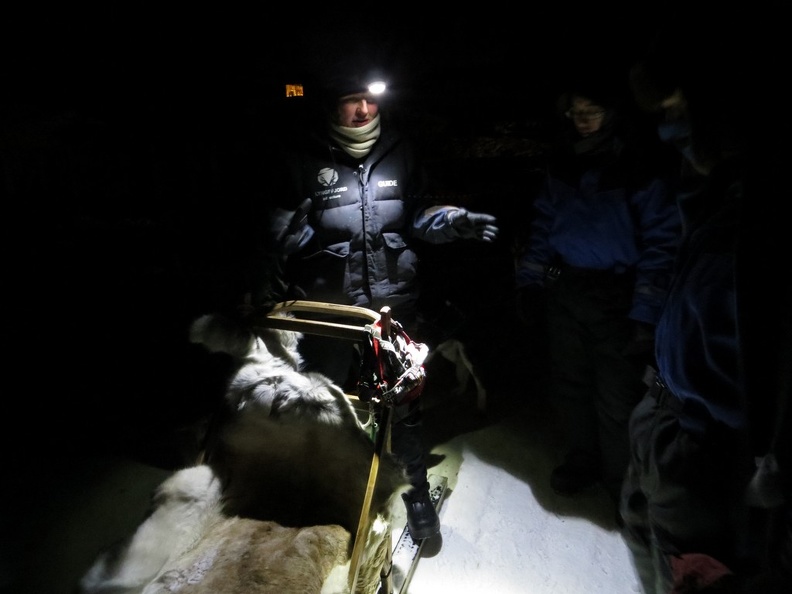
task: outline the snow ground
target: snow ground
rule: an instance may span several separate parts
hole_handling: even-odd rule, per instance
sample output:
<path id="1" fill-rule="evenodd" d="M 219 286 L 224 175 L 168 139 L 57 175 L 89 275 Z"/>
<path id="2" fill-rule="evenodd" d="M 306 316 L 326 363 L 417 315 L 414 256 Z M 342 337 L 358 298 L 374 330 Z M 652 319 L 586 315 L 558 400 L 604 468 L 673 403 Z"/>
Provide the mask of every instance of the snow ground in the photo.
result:
<path id="1" fill-rule="evenodd" d="M 560 437 L 552 410 L 542 401 L 502 396 L 489 404 L 494 422 L 480 418 L 481 427 L 461 432 L 432 446 L 432 459 L 439 461 L 430 468 L 430 473 L 447 476 L 450 490 L 440 512 L 442 526 L 440 537 L 426 542 L 408 589 L 409 594 L 423 594 L 496 592 L 502 594 L 610 594 L 639 592 L 640 588 L 626 546 L 616 528 L 607 496 L 602 488 L 594 488 L 574 498 L 559 497 L 549 488 L 549 477 L 560 456 Z M 435 425 L 447 423 L 447 406 L 428 408 L 426 422 L 427 434 L 436 434 Z M 474 396 L 467 394 L 459 412 L 462 424 L 475 422 Z"/>

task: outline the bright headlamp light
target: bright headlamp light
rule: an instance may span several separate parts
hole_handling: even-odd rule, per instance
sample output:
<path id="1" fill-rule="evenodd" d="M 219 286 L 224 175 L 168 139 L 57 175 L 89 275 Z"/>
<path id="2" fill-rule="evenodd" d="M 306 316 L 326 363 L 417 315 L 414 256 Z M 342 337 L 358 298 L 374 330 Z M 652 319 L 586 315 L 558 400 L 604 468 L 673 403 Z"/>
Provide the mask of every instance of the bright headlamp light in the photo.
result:
<path id="1" fill-rule="evenodd" d="M 381 80 L 377 80 L 368 84 L 367 88 L 369 93 L 373 95 L 380 95 L 385 92 L 386 88 L 386 83 Z"/>

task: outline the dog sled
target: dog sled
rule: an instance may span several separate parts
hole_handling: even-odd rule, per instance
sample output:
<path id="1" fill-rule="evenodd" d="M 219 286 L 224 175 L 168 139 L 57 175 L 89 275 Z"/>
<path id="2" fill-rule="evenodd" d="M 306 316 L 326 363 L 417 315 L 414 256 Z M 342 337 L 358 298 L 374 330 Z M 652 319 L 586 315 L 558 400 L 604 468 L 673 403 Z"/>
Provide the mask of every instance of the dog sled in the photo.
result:
<path id="1" fill-rule="evenodd" d="M 399 323 L 391 318 L 390 308 L 384 306 L 379 313 L 366 308 L 308 301 L 295 300 L 278 304 L 264 316 L 253 320 L 253 326 L 291 330 L 345 340 L 359 341 L 363 350 L 363 361 L 358 394 L 346 394 L 357 410 L 368 417 L 365 425 L 370 428 L 375 447 L 355 538 L 349 573 L 349 592 L 355 592 L 363 548 L 370 528 L 370 509 L 383 455 L 390 451 L 390 432 L 394 405 L 407 402 L 419 396 L 423 388 L 425 377 L 423 363 L 428 353 L 425 345 L 412 342 L 404 332 Z M 388 555 L 382 570 L 380 594 L 394 594 L 391 547 L 387 546 Z M 347 323 L 301 318 L 299 314 L 320 314 L 349 319 Z M 281 315 L 290 314 L 296 317 Z"/>
<path id="2" fill-rule="evenodd" d="M 316 592 L 322 594 L 394 594 L 392 536 L 389 511 L 391 497 L 406 484 L 403 474 L 389 450 L 393 407 L 419 397 L 424 385 L 424 362 L 429 348 L 411 341 L 387 307 L 378 312 L 364 308 L 298 300 L 279 303 L 264 311 L 243 311 L 241 324 L 230 327 L 222 315 L 205 315 L 191 325 L 191 340 L 213 351 L 231 354 L 243 362 L 229 383 L 225 398 L 226 416 L 208 434 L 196 465 L 177 471 L 155 492 L 155 507 L 135 533 L 99 557 L 80 582 L 80 594 L 120 591 L 143 594 L 162 594 L 176 591 L 219 594 L 244 588 L 247 592 Z M 323 375 L 302 371 L 297 343 L 306 333 L 359 343 L 362 359 L 356 394 L 347 394 Z"/>

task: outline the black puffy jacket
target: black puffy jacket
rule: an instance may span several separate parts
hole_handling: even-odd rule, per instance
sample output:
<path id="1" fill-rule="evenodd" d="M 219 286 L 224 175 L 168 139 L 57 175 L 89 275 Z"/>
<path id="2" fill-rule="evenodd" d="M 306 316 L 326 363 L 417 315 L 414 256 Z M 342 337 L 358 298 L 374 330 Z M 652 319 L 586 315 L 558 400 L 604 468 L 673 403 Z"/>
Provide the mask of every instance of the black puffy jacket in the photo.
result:
<path id="1" fill-rule="evenodd" d="M 293 190 L 277 205 L 272 224 L 274 233 L 286 225 L 299 204 L 308 197 L 313 202 L 307 220 L 314 233 L 311 240 L 288 259 L 284 267 L 286 279 L 301 288 L 310 300 L 359 306 L 377 310 L 388 304 L 398 320 L 411 317 L 418 297 L 417 276 L 418 257 L 411 244 L 417 239 L 440 243 L 457 239 L 457 235 L 447 222 L 447 207 L 434 208 L 426 214 L 423 196 L 425 177 L 411 145 L 385 122 L 379 139 L 365 158 L 355 160 L 327 137 L 314 137 L 303 147 L 288 154 L 287 161 Z"/>

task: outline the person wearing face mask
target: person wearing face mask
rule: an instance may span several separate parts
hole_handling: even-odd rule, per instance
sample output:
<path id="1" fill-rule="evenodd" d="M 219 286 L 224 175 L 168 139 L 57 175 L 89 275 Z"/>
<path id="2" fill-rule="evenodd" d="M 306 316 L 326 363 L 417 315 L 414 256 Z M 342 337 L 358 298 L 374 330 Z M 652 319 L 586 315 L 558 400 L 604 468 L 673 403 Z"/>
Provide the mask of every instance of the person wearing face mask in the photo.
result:
<path id="1" fill-rule="evenodd" d="M 792 294 L 789 274 L 788 206 L 780 196 L 788 195 L 789 121 L 780 111 L 767 108 L 767 98 L 785 96 L 778 73 L 784 70 L 783 32 L 771 28 L 784 20 L 781 14 L 761 14 L 761 42 L 732 32 L 751 29 L 750 12 L 719 10 L 717 27 L 704 15 L 663 23 L 650 47 L 629 73 L 633 94 L 642 107 L 660 117 L 658 136 L 678 149 L 688 166 L 679 202 L 685 228 L 667 298 L 657 325 L 655 355 L 658 370 L 653 384 L 629 420 L 631 457 L 622 493 L 621 509 L 625 536 L 645 594 L 716 592 L 773 594 L 792 591 L 792 428 L 789 421 L 792 390 Z"/>
<path id="2" fill-rule="evenodd" d="M 392 110 L 386 109 L 390 93 L 376 63 L 355 53 L 324 69 L 315 86 L 305 89 L 317 109 L 303 116 L 308 129 L 296 133 L 283 151 L 284 186 L 276 193 L 269 218 L 269 252 L 274 258 L 274 271 L 257 301 L 296 298 L 379 310 L 386 305 L 411 339 L 421 341 L 417 331 L 417 304 L 419 296 L 417 242 L 438 244 L 464 240 L 486 242 L 496 241 L 499 232 L 495 216 L 449 205 L 435 204 L 428 198 L 427 178 L 412 142 L 402 132 Z M 411 488 L 403 494 L 410 533 L 416 541 L 438 535 L 441 523 L 430 501 L 422 433 L 420 398 L 395 407 L 391 450 L 405 466 Z M 361 365 L 355 348 L 331 338 L 307 334 L 299 346 L 308 370 L 322 372 L 351 394 L 356 392 Z"/>
<path id="3" fill-rule="evenodd" d="M 608 78 L 597 74 L 579 79 L 558 101 L 563 119 L 560 142 L 548 158 L 544 183 L 534 201 L 535 215 L 515 267 L 519 316 L 530 328 L 543 331 L 549 342 L 550 373 L 549 384 L 551 401 L 557 406 L 566 429 L 567 443 L 562 463 L 554 469 L 549 480 L 554 492 L 570 497 L 596 484 L 602 484 L 613 502 L 615 515 L 628 455 L 627 418 L 647 388 L 643 380 L 651 355 L 654 328 L 663 302 L 680 232 L 679 218 L 670 189 L 671 170 L 667 152 L 646 128 L 627 117 L 627 105 Z"/>

